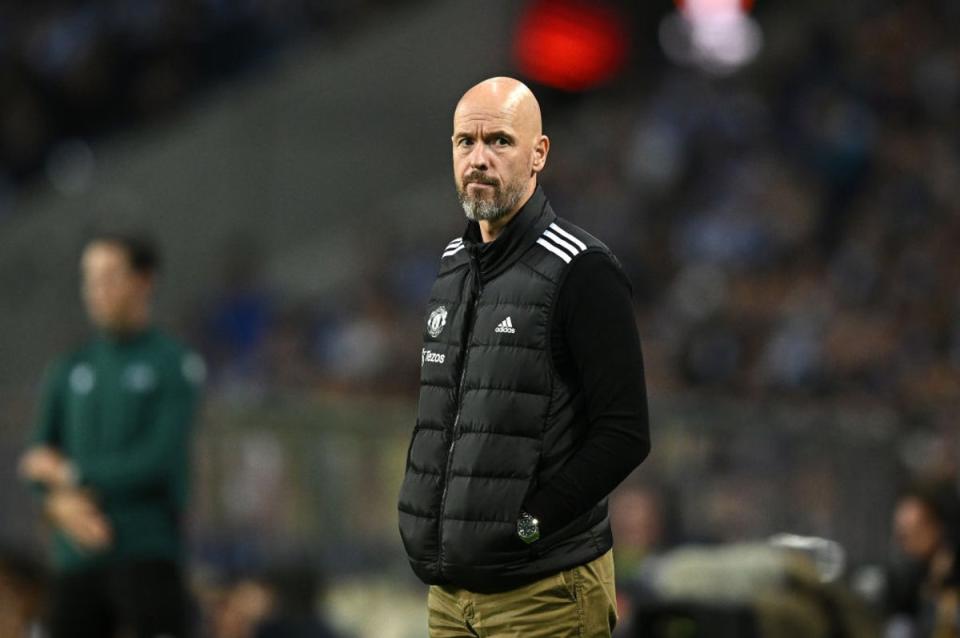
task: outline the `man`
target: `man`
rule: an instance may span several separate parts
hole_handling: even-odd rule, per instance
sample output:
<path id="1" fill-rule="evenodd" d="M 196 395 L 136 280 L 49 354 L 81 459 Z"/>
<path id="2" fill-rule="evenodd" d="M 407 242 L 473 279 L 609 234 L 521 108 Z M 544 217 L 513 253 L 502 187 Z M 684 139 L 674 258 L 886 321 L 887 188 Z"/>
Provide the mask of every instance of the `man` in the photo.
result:
<path id="1" fill-rule="evenodd" d="M 914 625 L 912 634 L 921 637 L 943 638 L 960 636 L 960 563 L 957 559 L 957 553 L 960 548 L 960 499 L 954 486 L 948 482 L 920 483 L 910 487 L 898 497 L 893 517 L 895 538 L 908 562 L 893 573 L 887 604 L 892 627 L 905 622 Z"/>
<path id="2" fill-rule="evenodd" d="M 202 360 L 151 326 L 151 302 L 158 259 L 151 243 L 133 236 L 102 234 L 88 243 L 82 255 L 82 293 L 89 316 L 99 332 L 91 341 L 56 364 L 49 376 L 31 444 L 21 462 L 21 473 L 41 493 L 45 512 L 55 529 L 54 548 L 55 579 L 50 624 L 51 638 L 110 637 L 121 631 L 140 637 L 188 635 L 188 609 L 179 563 L 182 551 L 181 520 L 186 500 L 189 437 L 204 369 Z"/>
<path id="3" fill-rule="evenodd" d="M 555 215 L 536 179 L 548 160 L 549 140 L 542 132 L 539 104 L 526 86 L 510 78 L 492 78 L 470 89 L 456 106 L 452 141 L 455 183 L 468 221 L 466 232 L 445 247 L 430 298 L 424 336 L 419 407 L 399 500 L 400 531 L 413 571 L 428 585 L 429 628 L 431 637 L 510 637 L 610 636 L 617 617 L 607 496 L 647 455 L 650 448 L 641 353 L 627 280 L 615 258 L 601 242 Z"/>

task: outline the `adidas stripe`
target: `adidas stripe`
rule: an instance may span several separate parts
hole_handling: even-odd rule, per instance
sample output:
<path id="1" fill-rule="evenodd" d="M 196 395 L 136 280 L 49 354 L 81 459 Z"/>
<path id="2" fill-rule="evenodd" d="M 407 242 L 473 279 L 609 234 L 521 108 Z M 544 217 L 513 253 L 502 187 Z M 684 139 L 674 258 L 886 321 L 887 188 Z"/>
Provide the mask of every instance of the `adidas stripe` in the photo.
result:
<path id="1" fill-rule="evenodd" d="M 587 248 L 586 244 L 581 241 L 573 235 L 559 227 L 556 223 L 551 223 L 550 228 L 566 238 L 575 244 L 579 247 L 581 251 Z"/>
<path id="2" fill-rule="evenodd" d="M 587 249 L 587 245 L 567 231 L 565 231 L 555 223 L 551 223 L 549 227 L 545 229 L 540 238 L 537 239 L 537 243 L 559 257 L 566 263 L 570 263 L 575 256 Z"/>
<path id="3" fill-rule="evenodd" d="M 453 255 L 465 248 L 462 238 L 458 238 L 451 241 L 444 250 L 441 258 L 445 258 Z"/>
<path id="4" fill-rule="evenodd" d="M 569 263 L 572 261 L 572 257 L 558 248 L 546 241 L 542 237 L 537 239 L 537 243 L 545 248 L 559 257 L 567 263 Z"/>
<path id="5" fill-rule="evenodd" d="M 566 241 L 548 229 L 543 232 L 544 237 L 551 239 L 556 244 L 563 248 L 572 255 L 575 255 L 580 252 L 574 245 Z"/>

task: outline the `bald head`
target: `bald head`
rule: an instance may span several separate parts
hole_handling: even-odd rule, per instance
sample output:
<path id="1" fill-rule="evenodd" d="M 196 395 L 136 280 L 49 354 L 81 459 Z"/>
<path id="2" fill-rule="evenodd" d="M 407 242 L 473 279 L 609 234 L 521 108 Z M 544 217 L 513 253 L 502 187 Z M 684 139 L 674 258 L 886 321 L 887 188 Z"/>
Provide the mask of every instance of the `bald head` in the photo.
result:
<path id="1" fill-rule="evenodd" d="M 470 88 L 458 102 L 454 117 L 455 125 L 458 117 L 467 117 L 481 113 L 500 117 L 510 121 L 514 127 L 532 135 L 542 135 L 542 120 L 540 106 L 532 91 L 520 81 L 510 77 L 494 77 L 483 81 Z"/>
<path id="2" fill-rule="evenodd" d="M 480 225 L 486 229 L 490 222 L 506 223 L 530 197 L 536 188 L 536 177 L 545 166 L 550 140 L 543 134 L 540 106 L 528 87 L 516 79 L 496 76 L 471 87 L 458 102 L 453 117 L 453 163 L 456 183 L 460 200 L 469 219 L 489 223 Z"/>

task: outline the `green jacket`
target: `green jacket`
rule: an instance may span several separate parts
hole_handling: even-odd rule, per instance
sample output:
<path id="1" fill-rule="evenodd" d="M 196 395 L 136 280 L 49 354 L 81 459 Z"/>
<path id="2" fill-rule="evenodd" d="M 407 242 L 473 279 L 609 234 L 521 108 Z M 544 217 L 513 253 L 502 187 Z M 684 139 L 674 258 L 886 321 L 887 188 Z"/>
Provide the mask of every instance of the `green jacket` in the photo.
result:
<path id="1" fill-rule="evenodd" d="M 203 360 L 154 328 L 124 339 L 101 335 L 54 365 L 49 374 L 31 444 L 56 447 L 75 464 L 81 485 L 92 490 L 113 529 L 114 542 L 108 551 L 96 553 L 78 550 L 60 531 L 55 534 L 54 557 L 56 568 L 70 571 L 113 560 L 166 558 L 178 561 L 182 553 L 181 520 L 187 502 L 190 436 L 205 370 Z"/>

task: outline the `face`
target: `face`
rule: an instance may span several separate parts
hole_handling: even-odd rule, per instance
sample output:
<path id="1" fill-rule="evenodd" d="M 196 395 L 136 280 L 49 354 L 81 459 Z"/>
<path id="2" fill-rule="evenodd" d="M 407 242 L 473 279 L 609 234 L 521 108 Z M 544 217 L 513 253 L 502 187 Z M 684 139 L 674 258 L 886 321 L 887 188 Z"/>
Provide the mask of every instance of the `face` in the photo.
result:
<path id="1" fill-rule="evenodd" d="M 116 244 L 105 242 L 94 242 L 85 249 L 81 259 L 82 294 L 88 314 L 92 322 L 98 327 L 110 330 L 120 330 L 129 326 L 142 316 L 149 301 L 150 292 L 152 287 L 150 278 L 134 271 L 130 266 L 128 254 L 124 248 Z"/>
<path id="2" fill-rule="evenodd" d="M 611 521 L 618 542 L 629 548 L 644 551 L 654 550 L 659 544 L 663 536 L 663 517 L 658 497 L 649 489 L 628 488 L 619 492 L 611 503 Z"/>
<path id="3" fill-rule="evenodd" d="M 481 100 L 464 99 L 458 107 L 454 117 L 453 152 L 453 166 L 458 195 L 468 219 L 493 221 L 517 210 L 523 197 L 532 189 L 536 175 L 543 167 L 546 156 L 547 141 L 545 136 L 527 130 L 517 109 Z"/>
<path id="4" fill-rule="evenodd" d="M 928 560 L 936 551 L 941 544 L 943 533 L 942 527 L 926 504 L 915 498 L 904 498 L 896 507 L 894 519 L 896 538 L 904 553 L 917 560 Z"/>

